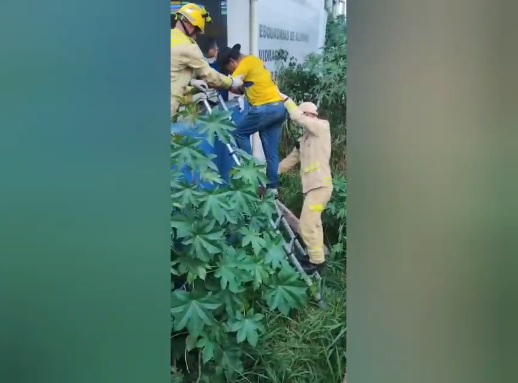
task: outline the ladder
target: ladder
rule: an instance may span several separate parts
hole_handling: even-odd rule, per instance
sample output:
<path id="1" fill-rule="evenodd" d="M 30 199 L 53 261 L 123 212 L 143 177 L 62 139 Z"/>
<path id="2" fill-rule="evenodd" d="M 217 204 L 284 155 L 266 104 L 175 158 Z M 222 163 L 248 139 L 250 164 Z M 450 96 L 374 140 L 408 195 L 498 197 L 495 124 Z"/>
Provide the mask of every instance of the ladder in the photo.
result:
<path id="1" fill-rule="evenodd" d="M 300 274 L 311 292 L 316 304 L 323 309 L 327 311 L 328 307 L 323 298 L 323 280 L 319 273 L 315 272 L 309 275 L 303 269 L 296 255 L 297 252 L 301 257 L 308 257 L 308 254 L 285 217 L 280 201 L 275 200 L 277 215 L 277 220 L 270 220 L 270 225 L 275 232 L 280 234 L 283 240 L 283 248 L 288 258 L 293 266 Z M 240 166 L 241 162 L 238 157 L 233 147 L 227 143 L 226 146 L 232 159 L 236 166 Z M 229 112 L 227 105 L 218 93 L 218 102 L 226 112 Z M 213 110 L 207 99 L 203 99 L 203 103 L 208 113 L 211 114 Z"/>

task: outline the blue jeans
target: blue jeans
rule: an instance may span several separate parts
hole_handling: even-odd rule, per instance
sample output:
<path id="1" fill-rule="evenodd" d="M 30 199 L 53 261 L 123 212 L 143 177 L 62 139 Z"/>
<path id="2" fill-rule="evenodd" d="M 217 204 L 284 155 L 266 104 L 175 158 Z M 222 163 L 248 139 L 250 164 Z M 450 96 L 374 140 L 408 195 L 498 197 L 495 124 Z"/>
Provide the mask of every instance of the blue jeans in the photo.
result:
<path id="1" fill-rule="evenodd" d="M 250 137 L 257 132 L 259 133 L 266 161 L 266 173 L 268 181 L 267 188 L 279 188 L 279 182 L 278 169 L 280 160 L 279 155 L 279 150 L 282 130 L 282 126 L 287 117 L 287 110 L 282 102 L 278 102 L 259 106 L 251 106 L 247 114 L 237 123 L 234 135 L 238 147 L 252 155 L 252 149 L 250 141 Z"/>

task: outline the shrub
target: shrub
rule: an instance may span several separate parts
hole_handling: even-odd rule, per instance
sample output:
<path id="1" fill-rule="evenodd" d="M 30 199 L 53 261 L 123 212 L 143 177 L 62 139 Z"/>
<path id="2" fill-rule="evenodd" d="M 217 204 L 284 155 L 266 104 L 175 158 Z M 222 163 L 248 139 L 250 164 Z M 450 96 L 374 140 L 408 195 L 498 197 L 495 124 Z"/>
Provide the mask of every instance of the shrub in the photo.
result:
<path id="1" fill-rule="evenodd" d="M 327 25 L 326 43 L 321 54 L 313 54 L 303 63 L 297 63 L 292 60 L 288 60 L 288 53 L 279 56 L 281 68 L 277 78 L 281 91 L 293 98 L 296 102 L 309 101 L 317 104 L 323 117 L 330 121 L 333 141 L 332 165 L 337 172 L 344 173 L 346 169 L 346 102 L 347 78 L 346 74 L 347 68 L 347 47 L 345 19 L 343 17 L 336 19 L 331 19 Z M 284 152 L 291 150 L 294 140 L 286 133 L 283 142 L 287 143 L 283 146 Z"/>
<path id="2" fill-rule="evenodd" d="M 171 269 L 173 284 L 171 313 L 173 320 L 172 344 L 173 364 L 173 382 L 235 382 L 238 375 L 242 373 L 244 356 L 254 348 L 260 347 L 261 337 L 265 330 L 264 308 L 287 315 L 294 309 L 302 308 L 306 301 L 307 288 L 297 272 L 287 263 L 280 234 L 271 229 L 270 222 L 276 213 L 274 201 L 270 199 L 261 199 L 257 194 L 259 183 L 266 181 L 264 173 L 251 157 L 245 155 L 243 164 L 232 171 L 230 185 L 224 184 L 211 158 L 199 150 L 200 140 L 184 138 L 179 140 L 172 140 L 171 149 L 172 174 L 171 193 L 173 203 L 171 216 L 172 238 Z M 199 117 L 197 129 L 206 134 L 211 144 L 216 137 L 224 142 L 233 143 L 229 134 L 233 128 L 228 113 L 215 112 L 210 116 Z M 185 178 L 185 169 L 198 174 L 201 183 L 212 185 L 212 190 L 194 185 Z"/>

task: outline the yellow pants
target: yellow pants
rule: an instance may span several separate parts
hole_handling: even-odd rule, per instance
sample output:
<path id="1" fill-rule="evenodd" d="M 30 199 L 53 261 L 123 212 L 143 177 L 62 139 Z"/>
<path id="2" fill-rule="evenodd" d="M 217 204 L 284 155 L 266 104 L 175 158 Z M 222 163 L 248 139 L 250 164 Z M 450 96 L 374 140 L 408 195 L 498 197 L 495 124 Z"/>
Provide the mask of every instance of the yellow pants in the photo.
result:
<path id="1" fill-rule="evenodd" d="M 308 191 L 305 196 L 300 219 L 300 235 L 307 248 L 310 261 L 314 264 L 320 264 L 325 261 L 324 246 L 324 239 L 321 215 L 332 195 L 333 187 L 321 187 Z"/>

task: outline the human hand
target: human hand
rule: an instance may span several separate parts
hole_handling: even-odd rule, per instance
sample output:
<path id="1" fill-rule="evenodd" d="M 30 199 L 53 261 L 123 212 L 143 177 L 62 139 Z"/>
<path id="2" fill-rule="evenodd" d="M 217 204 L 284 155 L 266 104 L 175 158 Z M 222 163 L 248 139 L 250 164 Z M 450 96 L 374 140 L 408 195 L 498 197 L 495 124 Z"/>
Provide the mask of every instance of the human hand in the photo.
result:
<path id="1" fill-rule="evenodd" d="M 239 88 L 244 85 L 243 76 L 240 76 L 236 77 L 232 77 L 232 85 L 231 87 L 235 88 Z"/>
<path id="2" fill-rule="evenodd" d="M 208 99 L 207 94 L 203 92 L 199 93 L 198 93 L 194 95 L 193 95 L 192 99 L 193 103 L 197 104 L 197 103 L 205 101 Z"/>
<path id="3" fill-rule="evenodd" d="M 218 103 L 219 101 L 219 95 L 217 91 L 215 90 L 209 90 L 209 91 L 205 93 L 207 100 L 213 103 Z"/>
<path id="4" fill-rule="evenodd" d="M 208 85 L 205 81 L 196 79 L 192 79 L 190 82 L 190 85 L 199 90 L 202 92 L 204 92 L 208 90 L 209 89 Z"/>

